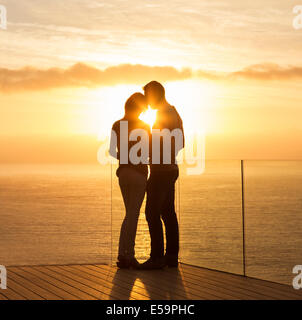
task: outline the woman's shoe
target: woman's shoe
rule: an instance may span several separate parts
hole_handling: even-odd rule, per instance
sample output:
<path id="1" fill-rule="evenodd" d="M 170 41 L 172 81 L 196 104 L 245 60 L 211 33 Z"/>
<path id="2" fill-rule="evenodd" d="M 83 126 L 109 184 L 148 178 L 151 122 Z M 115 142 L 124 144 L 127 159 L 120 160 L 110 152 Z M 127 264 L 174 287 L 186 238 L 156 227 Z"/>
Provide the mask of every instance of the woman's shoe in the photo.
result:
<path id="1" fill-rule="evenodd" d="M 123 269 L 137 269 L 139 265 L 139 262 L 133 257 L 134 258 L 119 257 L 118 259 L 117 266 L 118 268 Z"/>

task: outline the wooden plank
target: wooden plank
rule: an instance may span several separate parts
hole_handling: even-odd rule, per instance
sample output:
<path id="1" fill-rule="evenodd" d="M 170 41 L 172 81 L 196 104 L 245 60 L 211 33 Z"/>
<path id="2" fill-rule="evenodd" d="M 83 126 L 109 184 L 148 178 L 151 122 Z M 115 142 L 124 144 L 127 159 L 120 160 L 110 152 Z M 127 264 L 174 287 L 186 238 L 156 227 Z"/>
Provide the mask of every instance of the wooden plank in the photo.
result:
<path id="1" fill-rule="evenodd" d="M 74 286 L 76 286 L 80 289 L 93 297 L 98 300 L 100 300 L 102 296 L 102 292 L 99 291 L 94 289 L 78 280 L 73 277 L 73 275 L 58 267 L 54 266 L 48 266 L 50 267 L 46 267 L 50 273 L 51 275 L 51 272 L 55 272 L 57 276 L 59 275 L 65 281 L 70 284 Z"/>
<path id="2" fill-rule="evenodd" d="M 231 283 L 239 285 L 244 285 L 247 290 L 252 290 L 258 292 L 262 292 L 274 299 L 301 299 L 302 295 L 298 294 L 294 289 L 288 286 L 274 283 L 258 279 L 251 278 L 217 271 L 185 265 L 182 265 L 184 273 L 189 272 L 187 273 L 193 274 L 198 277 L 209 277 L 218 279 L 227 283 Z"/>
<path id="3" fill-rule="evenodd" d="M 236 285 L 232 282 L 227 283 L 222 281 L 218 279 L 214 279 L 205 277 L 203 283 L 207 283 L 207 284 L 215 286 L 222 289 L 223 290 L 229 290 L 234 293 L 234 295 L 241 300 L 270 300 L 272 297 L 268 294 L 259 293 L 262 291 L 260 291 L 256 292 L 252 290 L 248 289 L 246 285 L 241 287 Z M 194 279 L 189 280 L 194 282 Z M 190 277 L 186 277 L 187 279 Z"/>
<path id="4" fill-rule="evenodd" d="M 234 282 L 240 282 L 242 283 L 244 281 L 248 287 L 252 287 L 257 288 L 258 291 L 268 290 L 272 294 L 278 294 L 281 299 L 286 298 L 287 295 L 289 299 L 290 298 L 297 298 L 297 294 L 295 292 L 293 288 L 280 284 L 272 283 L 267 281 L 251 278 L 230 274 L 226 274 L 221 272 L 208 270 L 206 269 L 202 269 L 198 272 L 203 272 L 207 277 L 209 272 L 210 272 L 216 276 L 219 277 L 223 277 Z"/>
<path id="5" fill-rule="evenodd" d="M 154 270 L 140 271 L 143 278 L 149 277 L 153 282 L 153 284 L 160 288 L 162 290 L 175 291 L 183 295 L 183 299 L 192 299 L 192 294 L 195 298 L 202 299 L 233 299 L 236 297 L 218 294 L 220 293 L 215 290 L 210 290 L 207 288 L 200 286 L 200 283 L 196 288 L 196 285 L 191 285 L 183 279 L 180 273 L 177 274 L 177 269 L 165 269 L 163 270 Z M 189 293 L 190 297 L 187 297 Z"/>
<path id="6" fill-rule="evenodd" d="M 8 287 L 6 288 L 8 289 L 3 290 L 2 295 L 3 295 L 9 300 L 26 300 L 26 298 L 17 292 L 12 289 Z"/>
<path id="7" fill-rule="evenodd" d="M 111 272 L 115 279 L 116 279 L 121 282 L 129 283 L 130 285 L 134 283 L 135 286 L 142 289 L 146 290 L 146 288 L 150 296 L 156 296 L 157 299 L 166 299 L 166 297 L 163 293 L 162 290 L 158 290 L 158 288 L 150 286 L 150 284 L 147 289 L 146 287 L 146 281 L 142 282 L 136 270 L 119 270 L 115 268 L 113 268 L 108 271 Z M 98 272 L 103 272 L 102 269 L 96 266 L 86 266 L 89 268 Z M 183 299 L 183 297 L 181 296 L 177 296 L 176 294 L 175 299 Z"/>
<path id="8" fill-rule="evenodd" d="M 44 300 L 42 297 L 28 289 L 29 288 L 24 287 L 18 283 L 13 280 L 10 275 L 8 275 L 9 287 L 10 288 L 14 290 L 16 292 L 20 294 L 27 300 Z"/>
<path id="9" fill-rule="evenodd" d="M 222 277 L 218 277 L 211 275 L 204 275 L 198 276 L 192 273 L 184 272 L 185 276 L 193 281 L 199 281 L 201 280 L 207 282 L 216 283 L 220 283 L 221 287 L 227 288 L 242 295 L 242 299 L 250 299 L 248 298 L 260 300 L 275 299 L 280 299 L 280 294 L 271 295 L 273 294 L 262 288 L 260 289 L 255 288 L 246 281 L 243 280 L 247 278 L 242 278 L 242 281 L 235 281 L 230 279 L 226 276 Z"/>
<path id="10" fill-rule="evenodd" d="M 112 290 L 114 290 L 122 288 L 127 291 L 129 295 L 134 297 L 136 299 L 140 300 L 144 300 L 149 299 L 148 292 L 147 294 L 145 290 L 139 290 L 135 287 L 133 288 L 127 283 L 119 281 L 115 281 L 113 276 L 111 272 L 106 275 L 103 273 L 98 273 L 90 269 L 83 265 L 84 266 L 74 266 L 79 270 L 80 270 L 86 274 L 88 274 L 97 278 L 100 279 L 104 280 L 111 286 Z"/>
<path id="11" fill-rule="evenodd" d="M 148 281 L 148 279 L 144 279 L 143 281 L 140 279 L 139 274 L 136 270 L 118 270 L 114 268 L 109 270 L 114 278 L 115 279 L 119 282 L 123 282 L 128 283 L 129 286 L 133 286 L 138 287 L 135 289 L 139 290 L 142 289 L 147 291 L 150 299 L 152 300 L 156 299 L 160 299 L 164 300 L 168 298 L 167 297 L 163 288 L 158 289 L 160 288 L 155 287 L 152 285 L 152 281 Z M 173 292 L 173 299 L 178 300 L 184 299 L 184 296 L 180 295 L 176 294 L 178 293 Z M 96 271 L 97 272 L 104 272 L 102 269 L 96 266 L 86 266 L 89 268 Z M 172 299 L 172 297 L 169 298 Z"/>
<path id="12" fill-rule="evenodd" d="M 242 294 L 239 293 L 234 291 L 227 288 L 221 287 L 221 286 L 218 282 L 214 283 L 212 283 L 209 281 L 195 281 L 186 276 L 182 274 L 181 269 L 180 271 L 180 275 L 181 273 L 183 277 L 183 281 L 186 287 L 190 290 L 194 289 L 193 288 L 197 291 L 202 289 L 217 296 L 222 299 L 242 299 Z M 243 297 L 246 299 L 252 299 L 252 297 L 248 296 Z M 172 271 L 166 271 L 169 273 L 175 272 L 174 271 L 170 270 Z M 165 276 L 168 277 L 170 276 Z"/>
<path id="13" fill-rule="evenodd" d="M 36 284 L 41 287 L 46 289 L 50 291 L 64 300 L 76 300 L 79 298 L 49 282 L 42 278 L 35 272 L 34 272 L 32 268 L 28 267 L 18 267 L 18 274 L 20 274 L 20 271 L 23 271 L 23 276 L 30 281 Z M 15 267 L 14 269 L 13 267 L 13 271 L 16 271 Z"/>
<path id="14" fill-rule="evenodd" d="M 117 291 L 118 292 L 122 290 L 125 294 L 124 298 L 129 299 L 132 297 L 135 299 L 140 300 L 146 300 L 150 299 L 147 292 L 143 289 L 133 286 L 135 279 L 134 277 L 132 280 L 127 279 L 123 279 L 123 281 L 120 281 L 120 279 L 115 279 L 114 274 L 112 274 L 111 269 L 109 273 L 106 269 L 102 272 L 98 273 L 93 270 L 89 269 L 87 266 L 83 266 L 83 268 L 86 268 L 85 271 L 88 274 L 93 275 L 106 281 L 109 285 L 111 289 L 111 294 L 113 294 Z"/>
<path id="15" fill-rule="evenodd" d="M 180 270 L 186 280 L 190 283 L 195 283 L 196 285 L 200 285 L 200 283 L 208 285 L 212 287 L 216 287 L 218 291 L 222 292 L 226 290 L 228 292 L 233 292 L 231 293 L 240 299 L 248 300 L 252 299 L 253 300 L 267 300 L 271 299 L 271 296 L 264 294 L 260 291 L 248 290 L 247 284 L 240 286 L 236 285 L 233 281 L 225 282 L 224 279 L 219 279 L 208 276 L 206 277 L 204 276 L 200 277 L 190 273 L 184 272 L 182 267 L 180 267 Z"/>
<path id="16" fill-rule="evenodd" d="M 198 277 L 196 278 L 185 272 L 183 281 L 186 285 L 187 290 L 190 290 L 190 287 L 192 287 L 191 283 L 195 284 L 195 286 L 202 287 L 210 288 L 216 291 L 223 294 L 228 294 L 223 297 L 220 294 L 220 298 L 229 299 L 231 294 L 232 298 L 243 299 L 262 299 L 260 300 L 270 299 L 274 298 L 275 299 L 280 297 L 278 295 L 272 296 L 272 294 L 263 294 L 261 290 L 257 290 L 259 291 L 249 289 L 249 287 L 246 283 L 243 287 L 237 287 L 233 285 L 233 281 L 226 284 L 221 281 L 221 279 L 214 279 L 207 277 L 202 276 L 202 278 Z M 192 274 L 194 274 L 200 268 L 194 268 L 193 266 Z M 180 265 L 179 269 L 182 273 L 182 265 Z M 168 271 L 174 269 L 169 269 L 167 271 L 170 273 L 174 271 Z M 103 266 L 99 266 L 99 267 L 107 268 Z"/>
<path id="17" fill-rule="evenodd" d="M 114 290 L 116 291 L 112 292 L 112 283 L 109 283 L 109 282 L 98 277 L 93 276 L 89 274 L 82 270 L 77 269 L 76 266 L 60 266 L 60 268 L 62 268 L 66 271 L 72 274 L 73 277 L 77 278 L 84 283 L 97 290 L 101 290 L 103 294 L 102 299 L 122 300 L 127 299 L 129 298 L 129 294 L 128 290 L 124 290 L 123 288 L 119 288 L 119 290 Z"/>
<path id="18" fill-rule="evenodd" d="M 139 276 L 143 282 L 147 279 L 151 280 L 153 286 L 161 290 L 165 290 L 167 294 L 171 294 L 174 295 L 175 293 L 183 297 L 181 299 L 189 299 L 188 292 L 190 295 L 190 299 L 192 299 L 192 296 L 199 299 L 220 299 L 216 292 L 214 294 L 206 290 L 200 288 L 199 287 L 197 291 L 195 288 L 189 288 L 184 285 L 183 280 L 176 276 L 172 277 L 169 276 L 169 272 L 164 273 L 163 271 L 159 270 L 148 270 L 144 271 L 142 270 L 137 272 L 139 272 Z M 101 268 L 105 267 L 101 265 L 96 265 Z M 219 297 L 223 299 L 226 297 Z"/>
<path id="19" fill-rule="evenodd" d="M 96 298 L 85 292 L 81 290 L 77 287 L 67 283 L 66 281 L 62 280 L 62 275 L 60 280 L 60 276 L 55 274 L 56 273 L 50 271 L 44 267 L 32 267 L 31 266 L 30 271 L 42 279 L 67 292 L 72 295 L 81 300 L 96 300 Z"/>
<path id="20" fill-rule="evenodd" d="M 25 267 L 8 267 L 8 289 L 0 291 L 0 300 L 10 299 L 15 300 L 70 299 L 74 300 L 81 299 L 89 300 L 102 299 L 137 299 L 141 300 L 154 299 L 245 299 L 302 299 L 302 293 L 296 291 L 289 286 L 217 271 L 188 265 L 180 264 L 179 269 L 171 269 L 144 271 L 140 270 L 119 270 L 115 267 L 104 265 L 43 266 Z"/>
<path id="21" fill-rule="evenodd" d="M 148 270 L 144 271 L 139 271 L 139 278 L 142 279 L 143 283 L 149 286 L 152 286 L 160 290 L 165 293 L 166 297 L 169 299 L 175 298 L 176 295 L 183 299 L 201 299 L 205 300 L 214 299 L 218 299 L 219 297 L 213 295 L 208 292 L 199 289 L 197 290 L 188 287 L 184 285 L 183 279 L 182 279 L 177 276 L 172 279 L 167 279 L 166 275 L 160 270 Z M 99 268 L 104 266 L 98 265 Z"/>
<path id="22" fill-rule="evenodd" d="M 86 266 L 81 265 L 83 266 L 75 266 L 75 267 L 79 273 L 80 272 L 90 279 L 96 279 L 102 283 L 106 288 L 110 290 L 110 295 L 122 294 L 123 299 L 129 299 L 133 294 L 135 297 L 135 299 L 144 299 L 147 297 L 143 296 L 142 296 L 138 293 L 137 292 L 138 296 L 137 298 L 136 293 L 132 293 L 132 289 L 130 285 L 125 285 L 118 283 L 114 283 L 112 278 L 111 273 L 105 270 L 104 272 L 100 274 L 96 274 L 90 270 L 85 268 Z"/>
<path id="23" fill-rule="evenodd" d="M 163 279 L 157 274 L 153 273 L 157 271 L 138 271 L 132 270 L 132 272 L 137 273 L 136 277 L 141 280 L 142 286 L 146 288 L 150 293 L 154 290 L 155 293 L 158 293 L 166 299 L 208 299 L 207 295 L 201 296 L 199 292 L 198 295 L 190 294 L 190 297 L 188 297 L 188 294 L 183 286 L 179 285 L 178 281 L 174 281 L 168 286 L 163 286 Z M 131 272 L 130 270 L 123 270 L 124 274 Z M 96 267 L 101 268 L 107 268 L 101 265 L 96 265 Z M 118 272 L 115 268 L 112 272 Z M 152 299 L 156 299 L 156 297 L 152 297 Z"/>
<path id="24" fill-rule="evenodd" d="M 114 274 L 112 272 L 111 268 L 108 269 L 100 272 L 96 272 L 96 271 L 89 268 L 90 267 L 86 265 L 81 267 L 88 273 L 97 277 L 100 277 L 104 279 L 104 275 L 106 274 L 106 281 L 110 283 L 112 285 L 112 290 L 116 290 L 120 288 L 122 288 L 127 291 L 129 295 L 134 297 L 136 299 L 143 299 L 141 300 L 149 299 L 148 293 L 143 289 L 139 288 L 133 287 L 133 282 L 135 281 L 135 277 L 131 280 L 127 279 L 120 279 L 118 280 L 114 278 Z"/>
<path id="25" fill-rule="evenodd" d="M 215 292 L 225 299 L 254 300 L 268 298 L 262 295 L 251 295 L 247 294 L 245 290 L 234 290 L 234 288 L 222 286 L 220 282 L 218 281 L 212 281 L 206 278 L 204 278 L 202 282 L 200 278 L 198 281 L 197 281 L 186 275 L 184 275 L 184 283 L 185 281 L 187 287 L 191 288 L 194 287 L 198 290 L 198 287 Z"/>
<path id="26" fill-rule="evenodd" d="M 33 267 L 32 269 L 36 271 L 40 277 L 66 291 L 83 300 L 96 300 L 96 297 L 93 296 L 86 292 L 82 290 L 81 289 L 79 284 L 75 281 L 71 281 L 65 278 L 61 275 L 44 267 Z"/>
<path id="27" fill-rule="evenodd" d="M 108 270 L 111 272 L 113 279 L 120 283 L 124 282 L 128 286 L 133 287 L 133 290 L 139 292 L 147 293 L 148 297 L 153 300 L 156 299 L 161 299 L 165 300 L 167 297 L 163 288 L 158 289 L 158 288 L 153 286 L 151 281 L 147 282 L 145 278 L 143 282 L 140 276 L 141 272 L 136 270 L 119 270 L 116 268 L 112 268 Z M 103 273 L 105 271 L 95 266 L 86 266 L 94 271 Z M 173 292 L 174 296 L 172 297 L 177 300 L 184 299 L 184 297 Z"/>
<path id="28" fill-rule="evenodd" d="M 9 273 L 12 278 L 20 284 L 25 287 L 29 289 L 42 297 L 47 300 L 61 300 L 63 299 L 58 296 L 57 296 L 51 292 L 42 287 L 38 286 L 37 284 L 30 281 L 23 276 L 22 275 L 22 269 L 21 271 L 21 275 L 16 273 L 11 270 L 9 270 Z"/>
<path id="29" fill-rule="evenodd" d="M 59 266 L 56 268 L 60 269 L 74 279 L 79 282 L 99 292 L 101 296 L 100 297 L 101 300 L 107 300 L 110 296 L 111 289 L 109 288 L 99 281 L 92 280 L 87 277 L 83 276 L 83 272 L 81 272 L 76 269 L 74 269 L 70 266 Z M 112 295 L 112 299 L 117 300 L 123 299 L 125 297 L 121 294 L 113 296 Z"/>
<path id="30" fill-rule="evenodd" d="M 8 298 L 0 293 L 0 300 L 8 300 Z"/>

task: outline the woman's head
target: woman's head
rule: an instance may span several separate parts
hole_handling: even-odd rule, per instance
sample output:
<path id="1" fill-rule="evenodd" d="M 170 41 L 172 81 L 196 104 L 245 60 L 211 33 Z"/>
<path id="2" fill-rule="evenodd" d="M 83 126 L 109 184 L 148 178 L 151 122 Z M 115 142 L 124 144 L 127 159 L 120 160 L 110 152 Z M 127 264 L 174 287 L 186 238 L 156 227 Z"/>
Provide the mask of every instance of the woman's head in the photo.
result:
<path id="1" fill-rule="evenodd" d="M 141 113 L 145 111 L 148 107 L 147 101 L 145 96 L 143 94 L 139 93 L 134 93 L 128 98 L 125 104 L 125 117 L 128 118 L 138 118 Z"/>

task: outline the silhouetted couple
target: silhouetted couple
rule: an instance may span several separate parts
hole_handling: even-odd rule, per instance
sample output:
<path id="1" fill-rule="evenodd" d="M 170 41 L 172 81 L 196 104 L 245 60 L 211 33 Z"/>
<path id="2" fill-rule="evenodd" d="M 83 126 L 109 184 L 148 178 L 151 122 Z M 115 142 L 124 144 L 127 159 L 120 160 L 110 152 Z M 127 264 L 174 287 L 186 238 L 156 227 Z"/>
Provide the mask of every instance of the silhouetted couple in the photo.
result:
<path id="1" fill-rule="evenodd" d="M 110 148 L 110 154 L 119 160 L 119 166 L 117 172 L 119 183 L 125 206 L 126 214 L 121 227 L 117 267 L 122 268 L 157 269 L 165 267 L 178 267 L 179 241 L 179 231 L 177 217 L 175 210 L 175 184 L 179 174 L 179 170 L 176 159 L 177 153 L 183 148 L 184 140 L 182 120 L 175 108 L 168 103 L 165 97 L 165 88 L 159 83 L 153 80 L 144 87 L 144 95 L 140 93 L 134 93 L 125 103 L 125 116 L 113 124 Z M 151 240 L 151 248 L 150 259 L 140 265 L 135 258 L 135 242 L 139 213 L 146 192 L 147 194 L 145 213 L 149 228 Z M 151 130 L 147 124 L 139 119 L 140 114 L 148 109 L 148 104 L 152 108 L 157 110 L 156 120 Z M 181 134 L 181 144 L 177 143 L 174 136 L 166 143 L 164 134 L 168 135 L 176 128 Z M 166 250 L 164 253 L 164 245 L 162 219 L 165 225 L 166 237 Z M 150 174 L 148 180 L 148 164 L 150 169 Z M 155 139 L 155 132 L 159 133 Z M 158 141 L 158 148 L 154 148 Z"/>

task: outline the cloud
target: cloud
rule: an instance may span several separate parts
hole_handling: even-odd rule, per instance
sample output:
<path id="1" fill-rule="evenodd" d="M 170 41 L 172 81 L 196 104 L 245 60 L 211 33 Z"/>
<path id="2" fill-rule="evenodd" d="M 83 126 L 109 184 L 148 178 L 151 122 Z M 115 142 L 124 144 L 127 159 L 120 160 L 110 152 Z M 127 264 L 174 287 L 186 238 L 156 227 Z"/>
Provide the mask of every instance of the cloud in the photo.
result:
<path id="1" fill-rule="evenodd" d="M 163 82 L 168 81 L 183 80 L 192 77 L 192 72 L 188 69 L 178 70 L 172 67 L 164 67 L 137 65 L 132 65 L 128 64 L 109 67 L 103 70 L 82 63 L 78 63 L 66 69 L 56 68 L 52 68 L 45 70 L 30 67 L 14 70 L 4 68 L 0 68 L 0 91 L 7 92 L 25 90 L 41 90 L 66 87 L 88 87 L 109 86 L 119 84 L 139 84 L 147 82 L 151 80 L 156 79 Z"/>
<path id="2" fill-rule="evenodd" d="M 252 65 L 235 72 L 226 73 L 201 70 L 193 71 L 190 69 L 177 70 L 176 68 L 167 66 L 151 66 L 126 64 L 109 67 L 103 70 L 97 68 L 83 63 L 78 63 L 66 69 L 58 68 L 52 68 L 44 70 L 32 67 L 26 67 L 21 69 L 11 70 L 13 69 L 0 68 L 0 92 L 30 91 L 51 89 L 69 87 L 87 87 L 89 88 L 122 84 L 143 84 L 151 80 L 155 79 L 163 82 L 189 79 L 194 78 L 206 79 L 216 81 L 224 80 L 229 81 L 241 79 L 263 81 L 276 80 L 280 81 L 298 79 L 302 79 L 302 67 L 294 66 L 283 67 L 276 64 L 267 63 Z"/>
<path id="3" fill-rule="evenodd" d="M 262 64 L 257 64 L 247 67 L 242 70 L 235 72 L 231 73 L 228 77 L 234 79 L 243 78 L 243 79 L 266 80 L 286 80 L 297 79 L 302 78 L 302 67 L 293 66 L 283 67 L 276 64 L 266 63 Z"/>
<path id="4" fill-rule="evenodd" d="M 274 80 L 278 81 L 282 81 L 298 79 L 302 79 L 302 67 L 296 66 L 288 66 L 284 67 L 277 64 L 268 63 L 259 64 L 251 65 L 238 71 L 228 73 L 218 72 L 212 72 L 202 70 L 198 70 L 195 74 L 197 77 L 210 80 L 224 80 L 228 81 L 244 79 L 246 80 L 267 81 Z"/>

